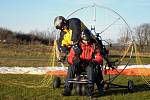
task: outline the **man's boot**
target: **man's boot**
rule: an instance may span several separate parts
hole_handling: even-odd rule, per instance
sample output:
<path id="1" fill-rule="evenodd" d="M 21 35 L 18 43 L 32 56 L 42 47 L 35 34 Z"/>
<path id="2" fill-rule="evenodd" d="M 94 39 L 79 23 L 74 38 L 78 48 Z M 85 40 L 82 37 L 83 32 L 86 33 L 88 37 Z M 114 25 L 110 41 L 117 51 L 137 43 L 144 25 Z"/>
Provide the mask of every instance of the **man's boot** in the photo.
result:
<path id="1" fill-rule="evenodd" d="M 93 94 L 92 93 L 92 88 L 93 87 L 89 86 L 87 88 L 87 96 L 91 98 L 92 98 Z"/>
<path id="2" fill-rule="evenodd" d="M 63 90 L 62 96 L 70 96 L 71 94 L 71 89 L 69 87 L 65 87 L 64 92 Z"/>
<path id="3" fill-rule="evenodd" d="M 100 96 L 104 96 L 104 85 L 102 84 L 101 83 L 98 87 L 99 94 Z"/>

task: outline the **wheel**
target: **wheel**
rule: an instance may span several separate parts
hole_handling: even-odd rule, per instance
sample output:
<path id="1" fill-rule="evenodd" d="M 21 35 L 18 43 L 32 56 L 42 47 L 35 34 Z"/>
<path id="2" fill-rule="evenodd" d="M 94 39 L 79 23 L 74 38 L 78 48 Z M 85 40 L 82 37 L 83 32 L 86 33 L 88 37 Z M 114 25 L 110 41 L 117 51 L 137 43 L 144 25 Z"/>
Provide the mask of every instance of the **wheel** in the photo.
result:
<path id="1" fill-rule="evenodd" d="M 53 82 L 53 88 L 60 88 L 61 82 L 61 81 L 60 77 L 54 77 Z"/>
<path id="2" fill-rule="evenodd" d="M 132 93 L 134 89 L 134 85 L 133 81 L 129 80 L 128 83 L 128 91 Z"/>
<path id="3" fill-rule="evenodd" d="M 104 89 L 107 90 L 111 87 L 110 86 L 109 83 L 105 83 L 104 85 Z"/>
<path id="4" fill-rule="evenodd" d="M 81 91 L 83 96 L 87 95 L 86 94 L 86 85 L 84 84 L 82 84 Z"/>
<path id="5" fill-rule="evenodd" d="M 78 84 L 76 86 L 76 93 L 77 95 L 81 95 L 81 86 L 82 85 Z"/>

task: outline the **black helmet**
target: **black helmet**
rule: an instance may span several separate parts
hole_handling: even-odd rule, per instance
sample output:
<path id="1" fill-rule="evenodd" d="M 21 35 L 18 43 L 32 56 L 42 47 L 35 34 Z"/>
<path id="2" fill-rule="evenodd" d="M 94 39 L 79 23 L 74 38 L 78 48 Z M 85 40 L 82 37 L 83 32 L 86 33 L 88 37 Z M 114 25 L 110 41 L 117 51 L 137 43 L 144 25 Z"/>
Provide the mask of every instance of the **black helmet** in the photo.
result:
<path id="1" fill-rule="evenodd" d="M 90 38 L 91 34 L 90 30 L 86 29 L 84 30 L 83 30 L 81 35 L 81 39 L 85 41 L 90 41 L 90 40 L 91 36 Z"/>
<path id="2" fill-rule="evenodd" d="M 54 20 L 54 25 L 56 28 L 57 29 L 62 29 L 63 27 L 66 23 L 66 19 L 62 16 L 57 16 Z"/>

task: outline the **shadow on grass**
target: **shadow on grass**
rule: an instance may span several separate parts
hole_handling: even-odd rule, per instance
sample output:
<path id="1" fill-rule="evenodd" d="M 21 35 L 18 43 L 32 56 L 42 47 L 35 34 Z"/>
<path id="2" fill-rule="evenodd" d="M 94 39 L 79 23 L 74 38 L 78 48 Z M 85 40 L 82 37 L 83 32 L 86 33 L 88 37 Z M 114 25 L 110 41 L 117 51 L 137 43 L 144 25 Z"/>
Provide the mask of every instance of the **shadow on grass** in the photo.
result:
<path id="1" fill-rule="evenodd" d="M 146 91 L 150 91 L 150 87 L 146 84 L 137 84 L 139 85 L 134 85 L 134 89 L 133 92 L 129 92 L 128 88 L 109 88 L 109 89 L 105 91 L 105 95 L 104 96 L 114 95 L 121 94 L 133 93 Z M 97 89 L 94 93 L 94 97 L 99 97 L 98 91 Z"/>
<path id="2" fill-rule="evenodd" d="M 134 92 L 139 92 L 146 91 L 150 91 L 150 87 L 146 84 L 137 84 L 139 85 L 135 85 L 135 89 Z"/>
<path id="3" fill-rule="evenodd" d="M 128 87 L 126 84 L 124 88 L 118 88 L 120 87 L 114 88 L 116 87 L 110 87 L 109 89 L 105 90 L 105 95 L 104 96 L 116 95 L 121 94 L 135 93 L 140 92 L 146 91 L 150 91 L 150 87 L 146 84 L 141 84 L 143 83 L 134 85 L 134 87 L 133 92 L 129 92 Z M 95 98 L 100 97 L 97 89 L 97 86 L 94 86 L 95 89 L 93 93 Z M 64 88 L 64 84 L 66 83 L 63 83 L 65 82 L 61 83 L 60 89 L 61 89 L 60 93 L 63 92 Z M 74 89 L 76 88 L 73 88 L 73 94 L 71 95 L 75 96 L 74 92 L 75 90 Z"/>

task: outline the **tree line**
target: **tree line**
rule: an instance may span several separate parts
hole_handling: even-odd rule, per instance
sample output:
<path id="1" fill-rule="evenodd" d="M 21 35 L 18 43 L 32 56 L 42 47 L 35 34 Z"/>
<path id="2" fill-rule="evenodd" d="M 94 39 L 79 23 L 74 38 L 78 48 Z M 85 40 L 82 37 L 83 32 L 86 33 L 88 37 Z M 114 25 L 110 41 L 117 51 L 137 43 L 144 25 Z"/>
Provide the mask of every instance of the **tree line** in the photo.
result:
<path id="1" fill-rule="evenodd" d="M 50 45 L 48 44 L 52 45 L 55 37 L 55 33 L 57 32 L 54 31 L 48 34 L 47 32 L 40 32 L 36 30 L 34 31 L 32 31 L 26 34 L 22 32 L 14 32 L 8 29 L 0 27 L 0 42 L 7 43 L 24 44 L 41 44 Z M 141 52 L 150 52 L 150 23 L 145 23 L 143 24 L 142 24 L 132 29 L 132 34 L 135 41 L 138 47 Z M 131 40 L 131 39 L 129 35 L 130 31 L 128 28 L 123 29 L 125 30 L 121 30 L 122 37 L 121 35 L 118 39 L 118 43 L 121 44 L 128 43 L 126 42 Z"/>
<path id="2" fill-rule="evenodd" d="M 20 32 L 14 32 L 6 28 L 4 28 L 0 27 L 0 41 L 1 43 L 5 43 L 20 44 L 42 44 L 46 45 L 53 44 L 53 40 L 55 39 L 49 37 L 48 33 L 44 32 L 40 32 L 36 30 L 35 31 L 31 31 L 31 32 L 24 34 L 26 33 Z"/>

